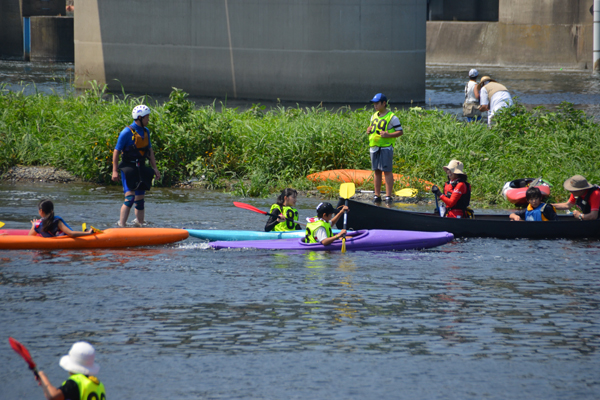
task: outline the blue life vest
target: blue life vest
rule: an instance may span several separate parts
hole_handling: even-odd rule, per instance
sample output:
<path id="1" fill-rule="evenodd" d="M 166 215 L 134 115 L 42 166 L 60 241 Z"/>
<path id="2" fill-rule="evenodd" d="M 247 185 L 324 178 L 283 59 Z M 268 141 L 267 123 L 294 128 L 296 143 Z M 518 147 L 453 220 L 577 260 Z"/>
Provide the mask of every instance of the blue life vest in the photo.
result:
<path id="1" fill-rule="evenodd" d="M 534 209 L 529 205 L 528 204 L 527 209 L 525 215 L 525 220 L 528 221 L 549 221 L 543 213 L 547 205 L 546 203 L 541 203 L 539 206 Z"/>
<path id="2" fill-rule="evenodd" d="M 59 221 L 63 223 L 67 227 L 72 230 L 72 228 L 59 216 L 54 216 L 54 220 L 50 226 L 46 231 L 42 231 L 43 220 L 39 220 L 36 224 L 34 230 L 43 237 L 52 237 L 65 235 L 65 233 L 61 231 L 58 225 Z"/>

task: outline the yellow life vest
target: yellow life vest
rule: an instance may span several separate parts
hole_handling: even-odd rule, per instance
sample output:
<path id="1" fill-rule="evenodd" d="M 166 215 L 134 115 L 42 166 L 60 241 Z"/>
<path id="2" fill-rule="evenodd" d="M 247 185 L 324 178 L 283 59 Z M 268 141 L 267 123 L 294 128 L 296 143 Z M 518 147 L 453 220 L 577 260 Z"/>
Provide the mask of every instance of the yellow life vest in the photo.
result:
<path id="1" fill-rule="evenodd" d="M 288 231 L 299 230 L 300 226 L 296 223 L 292 222 L 298 220 L 299 214 L 297 209 L 287 206 L 283 206 L 283 210 L 278 204 L 272 204 L 270 211 L 271 214 L 276 209 L 280 211 L 281 215 L 285 217 L 287 221 L 283 221 L 277 224 L 273 229 L 274 231 L 283 232 Z"/>
<path id="2" fill-rule="evenodd" d="M 316 240 L 315 234 L 319 227 L 325 228 L 327 232 L 327 237 L 333 237 L 331 225 L 327 222 L 320 219 L 318 219 L 314 222 L 308 223 L 306 229 L 305 243 L 318 243 L 317 238 Z"/>
<path id="3" fill-rule="evenodd" d="M 80 400 L 106 400 L 105 390 L 104 386 L 96 377 L 92 376 L 88 376 L 81 374 L 74 374 L 68 378 L 73 381 L 77 384 L 79 390 L 80 396 Z M 63 385 L 67 382 L 65 381 Z"/>
<path id="4" fill-rule="evenodd" d="M 369 136 L 369 143 L 370 147 L 386 147 L 391 146 L 395 143 L 395 138 L 382 138 L 380 135 L 381 132 L 387 132 L 394 133 L 395 130 L 388 131 L 388 126 L 391 120 L 394 115 L 390 110 L 388 113 L 381 117 L 380 117 L 376 111 L 371 118 L 371 132 Z"/>

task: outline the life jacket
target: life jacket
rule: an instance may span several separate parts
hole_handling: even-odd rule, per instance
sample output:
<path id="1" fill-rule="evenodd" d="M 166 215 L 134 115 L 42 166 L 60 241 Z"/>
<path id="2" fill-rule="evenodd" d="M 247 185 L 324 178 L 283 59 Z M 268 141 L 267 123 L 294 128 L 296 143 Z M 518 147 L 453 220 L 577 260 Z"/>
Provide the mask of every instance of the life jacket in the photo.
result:
<path id="1" fill-rule="evenodd" d="M 62 236 L 67 235 L 61 231 L 58 225 L 60 221 L 61 222 L 70 229 L 73 229 L 59 216 L 55 216 L 53 221 L 48 230 L 42 231 L 43 220 L 38 220 L 35 225 L 34 230 L 43 237 L 51 237 Z"/>
<path id="2" fill-rule="evenodd" d="M 530 206 L 532 205 L 528 205 L 527 208 L 525 215 L 525 220 L 528 221 L 548 221 L 548 220 L 543 213 L 545 209 L 548 204 L 544 203 L 542 203 L 537 207 L 535 209 Z"/>
<path id="3" fill-rule="evenodd" d="M 77 385 L 79 390 L 80 398 L 78 399 L 69 399 L 72 400 L 106 400 L 106 397 L 104 385 L 94 376 L 88 376 L 81 374 L 73 374 L 68 379 L 74 381 Z M 66 381 L 62 383 L 65 385 Z"/>
<path id="4" fill-rule="evenodd" d="M 492 82 L 490 81 L 484 86 L 486 89 L 488 93 L 488 98 L 490 102 L 494 94 L 500 91 L 508 91 L 508 90 L 505 86 L 500 84 L 496 82 Z"/>
<path id="5" fill-rule="evenodd" d="M 143 139 L 142 137 L 133 126 L 135 123 L 130 126 L 126 127 L 130 130 L 134 144 L 125 148 L 122 153 L 122 161 L 125 163 L 145 162 L 147 155 L 149 147 L 149 130 L 145 127 L 143 128 L 145 133 Z"/>
<path id="6" fill-rule="evenodd" d="M 333 236 L 332 231 L 331 225 L 327 222 L 320 219 L 318 219 L 314 222 L 311 222 L 307 224 L 306 230 L 306 234 L 304 242 L 307 243 L 318 243 L 318 242 L 315 236 L 315 233 L 319 227 L 323 227 L 326 229 L 328 238 Z"/>
<path id="7" fill-rule="evenodd" d="M 280 206 L 277 204 L 272 204 L 270 211 L 271 214 L 275 210 L 279 210 L 282 216 L 286 217 L 286 221 L 283 221 L 277 224 L 273 229 L 275 231 L 281 232 L 297 230 L 301 229 L 299 225 L 292 221 L 297 221 L 299 216 L 298 210 L 294 208 L 287 206 Z"/>
<path id="8" fill-rule="evenodd" d="M 380 117 L 376 111 L 371 118 L 371 132 L 369 136 L 369 143 L 370 147 L 386 147 L 391 146 L 395 143 L 395 138 L 381 138 L 380 133 L 388 131 L 388 126 L 391 120 L 394 115 L 390 110 L 388 113 L 381 117 Z"/>
<path id="9" fill-rule="evenodd" d="M 471 192 L 471 187 L 467 180 L 466 176 L 462 175 L 457 180 L 450 182 L 449 180 L 445 185 L 446 197 L 450 198 L 453 191 L 459 182 L 464 182 L 467 187 L 467 193 L 462 194 L 458 201 L 452 208 L 448 208 L 448 211 L 453 210 L 461 210 L 465 213 L 467 213 L 467 210 L 470 204 Z"/>
<path id="10" fill-rule="evenodd" d="M 589 204 L 589 200 L 591 196 L 594 191 L 600 190 L 600 186 L 594 185 L 593 187 L 589 189 L 584 197 L 578 197 L 576 201 L 576 204 L 579 208 L 583 214 L 587 214 L 591 212 L 591 205 Z M 600 218 L 600 211 L 598 214 L 598 218 Z"/>

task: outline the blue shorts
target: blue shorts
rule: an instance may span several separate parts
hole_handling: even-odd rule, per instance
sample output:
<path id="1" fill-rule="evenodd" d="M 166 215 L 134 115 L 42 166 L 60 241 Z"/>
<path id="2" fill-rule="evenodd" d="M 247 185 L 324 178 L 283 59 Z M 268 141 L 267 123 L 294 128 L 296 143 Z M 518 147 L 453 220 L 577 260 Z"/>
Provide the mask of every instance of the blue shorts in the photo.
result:
<path id="1" fill-rule="evenodd" d="M 131 191 L 127 186 L 127 185 L 124 173 L 121 170 L 121 178 L 123 186 L 124 192 L 125 193 Z M 135 195 L 145 195 L 145 191 L 141 190 L 135 190 Z"/>

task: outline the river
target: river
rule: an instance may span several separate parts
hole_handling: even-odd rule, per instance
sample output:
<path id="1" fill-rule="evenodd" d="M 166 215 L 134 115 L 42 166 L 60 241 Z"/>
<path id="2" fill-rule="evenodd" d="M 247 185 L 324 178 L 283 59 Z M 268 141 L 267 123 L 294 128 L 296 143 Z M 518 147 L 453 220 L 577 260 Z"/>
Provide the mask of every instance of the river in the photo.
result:
<path id="1" fill-rule="evenodd" d="M 563 101 L 568 101 L 598 120 L 600 119 L 600 74 L 585 70 L 543 70 L 528 68 L 475 67 L 480 71 L 480 77 L 488 75 L 507 86 L 513 97 L 528 107 L 543 106 L 551 110 Z M 63 94 L 73 90 L 74 72 L 73 64 L 57 63 L 53 64 L 0 61 L 0 82 L 5 84 L 7 89 L 19 91 L 23 90 L 27 95 L 38 92 Z M 450 65 L 428 65 L 426 69 L 426 85 L 425 102 L 412 104 L 430 108 L 435 108 L 462 115 L 462 104 L 464 100 L 464 87 L 466 83 L 469 68 Z M 231 107 L 237 107 L 243 111 L 257 102 L 271 107 L 280 103 L 271 100 L 219 99 Z M 199 105 L 213 104 L 214 98 L 196 97 L 190 95 L 190 99 Z M 365 96 L 367 102 L 375 92 L 385 89 L 371 88 Z M 155 94 L 154 99 L 160 102 L 168 100 L 168 96 Z M 293 101 L 285 101 L 280 104 L 290 107 L 296 107 L 298 103 Z M 396 104 L 390 99 L 392 106 L 406 107 L 410 104 Z M 335 108 L 344 104 L 325 104 L 326 107 Z M 300 103 L 300 106 L 314 106 L 318 103 Z"/>
<path id="2" fill-rule="evenodd" d="M 428 251 L 327 253 L 238 250 L 209 250 L 204 242 L 193 238 L 168 246 L 114 250 L 0 251 L 0 373 L 0 399 L 27 399 L 44 398 L 23 360 L 7 345 L 9 335 L 26 345 L 37 363 L 56 386 L 68 377 L 57 363 L 75 341 L 86 340 L 96 347 L 101 379 L 106 386 L 108 399 L 433 399 L 595 399 L 600 397 L 600 267 L 600 242 L 584 240 L 524 240 L 460 239 Z M 122 200 L 121 188 L 84 184 L 5 184 L 0 184 L 0 220 L 9 228 L 29 228 L 40 198 L 52 198 L 58 215 L 75 227 L 84 222 L 102 229 L 114 226 Z M 233 201 L 243 201 L 266 210 L 274 199 L 244 199 L 213 191 L 157 188 L 148 193 L 146 208 L 149 225 L 201 229 L 261 229 L 266 219 L 262 215 L 231 206 Z M 298 198 L 301 219 L 312 215 L 318 198 Z"/>

